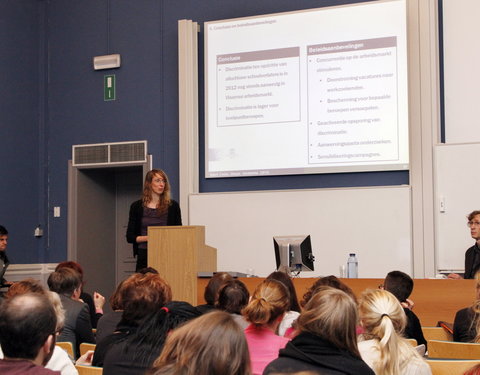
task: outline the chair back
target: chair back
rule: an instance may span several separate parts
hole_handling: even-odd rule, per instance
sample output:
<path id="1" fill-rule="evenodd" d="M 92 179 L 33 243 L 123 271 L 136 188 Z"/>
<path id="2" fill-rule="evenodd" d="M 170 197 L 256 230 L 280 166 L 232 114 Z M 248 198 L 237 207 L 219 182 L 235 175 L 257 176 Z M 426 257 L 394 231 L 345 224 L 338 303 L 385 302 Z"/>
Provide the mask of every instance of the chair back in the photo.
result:
<path id="1" fill-rule="evenodd" d="M 91 350 L 95 351 L 96 344 L 86 343 L 81 343 L 79 348 L 80 354 L 80 356 L 84 355 L 87 351 Z"/>
<path id="2" fill-rule="evenodd" d="M 446 341 L 434 340 L 428 340 L 428 357 L 431 358 L 454 359 L 461 359 L 480 360 L 480 343 L 466 343 Z"/>
<path id="3" fill-rule="evenodd" d="M 58 342 L 57 340 L 56 345 L 58 346 L 65 350 L 67 353 L 72 359 L 76 357 L 74 355 L 73 344 L 70 342 Z"/>
<path id="4" fill-rule="evenodd" d="M 453 335 L 442 327 L 421 327 L 424 336 L 427 341 L 431 340 L 452 341 L 453 341 Z"/>
<path id="5" fill-rule="evenodd" d="M 417 344 L 417 340 L 412 338 L 409 338 L 405 340 L 412 346 L 415 347 L 419 344 Z"/>
<path id="6" fill-rule="evenodd" d="M 432 375 L 462 375 L 469 369 L 480 363 L 480 360 L 444 360 L 428 359 L 426 360 L 430 367 L 432 371 Z"/>
<path id="7" fill-rule="evenodd" d="M 75 365 L 75 367 L 77 370 L 79 375 L 100 375 L 103 373 L 103 369 L 102 367 L 88 366 L 79 365 Z"/>

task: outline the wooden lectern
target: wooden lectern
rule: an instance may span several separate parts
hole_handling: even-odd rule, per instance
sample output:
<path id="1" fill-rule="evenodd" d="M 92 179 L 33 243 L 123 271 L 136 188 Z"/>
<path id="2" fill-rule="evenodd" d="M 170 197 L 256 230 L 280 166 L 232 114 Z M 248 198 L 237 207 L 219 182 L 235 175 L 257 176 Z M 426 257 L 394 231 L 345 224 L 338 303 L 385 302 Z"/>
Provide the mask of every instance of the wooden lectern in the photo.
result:
<path id="1" fill-rule="evenodd" d="M 156 269 L 159 273 L 171 285 L 173 296 L 173 300 L 185 301 L 195 306 L 197 305 L 197 276 L 198 272 L 216 272 L 217 260 L 216 249 L 205 244 L 205 226 L 159 226 L 157 227 L 148 227 L 148 265 Z"/>

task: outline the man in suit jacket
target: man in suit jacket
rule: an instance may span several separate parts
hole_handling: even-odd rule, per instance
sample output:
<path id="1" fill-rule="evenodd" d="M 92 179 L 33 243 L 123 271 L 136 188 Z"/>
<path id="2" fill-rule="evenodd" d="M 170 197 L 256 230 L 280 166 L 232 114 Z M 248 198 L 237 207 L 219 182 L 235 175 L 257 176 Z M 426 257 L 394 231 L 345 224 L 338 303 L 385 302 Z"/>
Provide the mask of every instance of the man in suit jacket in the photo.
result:
<path id="1" fill-rule="evenodd" d="M 71 342 L 74 348 L 75 354 L 78 358 L 80 342 L 95 343 L 95 339 L 93 335 L 88 305 L 84 303 L 79 298 L 81 291 L 81 278 L 78 272 L 70 268 L 62 268 L 49 275 L 48 282 L 49 289 L 59 294 L 65 313 L 65 322 L 63 330 L 59 336 L 57 342 L 66 341 Z"/>

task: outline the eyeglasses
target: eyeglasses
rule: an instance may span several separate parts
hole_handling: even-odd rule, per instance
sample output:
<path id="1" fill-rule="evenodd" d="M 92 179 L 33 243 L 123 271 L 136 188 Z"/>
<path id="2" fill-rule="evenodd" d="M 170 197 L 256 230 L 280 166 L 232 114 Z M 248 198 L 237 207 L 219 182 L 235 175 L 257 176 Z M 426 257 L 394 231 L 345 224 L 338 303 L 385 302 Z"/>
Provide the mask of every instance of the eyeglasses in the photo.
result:
<path id="1" fill-rule="evenodd" d="M 470 228 L 474 226 L 478 227 L 480 226 L 480 222 L 478 221 L 468 221 L 467 224 L 468 227 Z"/>
<path id="2" fill-rule="evenodd" d="M 157 183 L 166 183 L 166 181 L 164 179 L 160 178 L 152 180 Z"/>

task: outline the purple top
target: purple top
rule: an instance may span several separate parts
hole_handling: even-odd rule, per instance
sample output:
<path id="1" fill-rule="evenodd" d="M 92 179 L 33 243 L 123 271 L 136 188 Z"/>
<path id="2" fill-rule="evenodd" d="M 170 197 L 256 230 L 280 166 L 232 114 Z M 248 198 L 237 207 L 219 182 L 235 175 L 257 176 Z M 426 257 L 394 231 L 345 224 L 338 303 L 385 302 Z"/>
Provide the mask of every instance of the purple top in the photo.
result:
<path id="1" fill-rule="evenodd" d="M 143 207 L 143 213 L 141 225 L 141 236 L 146 236 L 148 232 L 148 226 L 167 226 L 167 218 L 168 212 L 167 210 L 163 213 L 159 215 L 157 209 L 147 208 L 149 207 Z M 147 242 L 139 243 L 138 249 L 147 249 Z"/>

